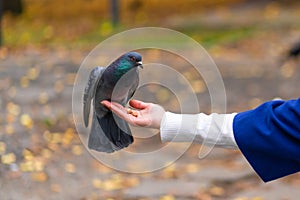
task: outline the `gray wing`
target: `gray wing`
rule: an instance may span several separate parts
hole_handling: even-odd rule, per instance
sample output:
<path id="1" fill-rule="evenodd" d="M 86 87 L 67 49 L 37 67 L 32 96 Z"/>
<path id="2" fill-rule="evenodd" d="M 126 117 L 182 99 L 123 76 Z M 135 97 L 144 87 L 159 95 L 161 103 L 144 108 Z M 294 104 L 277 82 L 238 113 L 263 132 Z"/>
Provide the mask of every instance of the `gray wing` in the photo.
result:
<path id="1" fill-rule="evenodd" d="M 126 99 L 127 103 L 130 99 L 131 98 L 132 98 L 139 84 L 139 79 L 137 78 L 130 89 L 129 88 L 127 100 Z"/>
<path id="2" fill-rule="evenodd" d="M 83 98 L 83 113 L 84 123 L 86 127 L 88 127 L 89 121 L 89 117 L 91 104 L 91 100 L 94 98 L 95 92 L 97 88 L 98 83 L 102 75 L 106 68 L 104 67 L 97 67 L 93 69 L 90 74 L 89 79 L 85 88 Z"/>
<path id="3" fill-rule="evenodd" d="M 123 100 L 125 100 L 124 105 L 125 106 L 133 96 L 136 91 L 137 87 L 138 89 L 139 81 L 139 75 L 137 70 L 136 74 L 134 74 L 133 78 L 134 82 L 132 83 L 130 88 L 128 89 L 128 93 L 125 99 Z"/>

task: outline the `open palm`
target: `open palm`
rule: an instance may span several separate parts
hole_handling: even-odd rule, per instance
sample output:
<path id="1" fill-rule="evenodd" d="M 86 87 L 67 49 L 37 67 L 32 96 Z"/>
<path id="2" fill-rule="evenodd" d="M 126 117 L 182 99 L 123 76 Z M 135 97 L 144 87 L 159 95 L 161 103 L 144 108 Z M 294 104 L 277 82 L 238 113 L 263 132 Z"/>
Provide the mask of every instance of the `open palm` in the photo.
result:
<path id="1" fill-rule="evenodd" d="M 160 105 L 151 103 L 146 103 L 141 101 L 135 100 L 130 100 L 129 103 L 133 110 L 124 108 L 123 106 L 118 103 L 114 102 L 110 102 L 106 100 L 100 102 L 120 117 L 122 118 L 130 124 L 135 126 L 139 126 L 159 129 L 162 118 L 165 112 L 165 111 Z"/>

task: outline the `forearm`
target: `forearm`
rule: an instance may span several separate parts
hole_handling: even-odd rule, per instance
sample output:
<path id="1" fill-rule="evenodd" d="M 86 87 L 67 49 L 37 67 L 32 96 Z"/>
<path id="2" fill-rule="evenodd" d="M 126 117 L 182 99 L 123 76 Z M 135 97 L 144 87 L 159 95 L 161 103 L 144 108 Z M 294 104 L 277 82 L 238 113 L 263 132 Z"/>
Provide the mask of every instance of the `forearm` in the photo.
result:
<path id="1" fill-rule="evenodd" d="M 194 142 L 207 145 L 215 145 L 219 147 L 228 148 L 238 148 L 234 138 L 233 129 L 233 120 L 236 113 L 230 114 L 218 114 L 214 113 L 210 115 L 202 114 L 204 113 L 196 114 L 175 114 L 170 112 L 166 112 L 161 123 L 160 131 L 161 133 L 161 140 L 164 142 Z"/>

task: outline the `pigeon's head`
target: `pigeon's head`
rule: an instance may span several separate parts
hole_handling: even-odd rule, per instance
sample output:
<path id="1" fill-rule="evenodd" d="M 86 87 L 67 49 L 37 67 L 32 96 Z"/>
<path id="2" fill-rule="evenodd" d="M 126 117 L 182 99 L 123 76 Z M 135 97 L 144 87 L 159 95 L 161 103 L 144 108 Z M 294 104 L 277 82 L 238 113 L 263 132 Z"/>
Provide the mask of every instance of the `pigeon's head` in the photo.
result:
<path id="1" fill-rule="evenodd" d="M 136 67 L 141 66 L 139 67 L 143 68 L 142 63 L 142 57 L 139 53 L 135 52 L 129 52 L 125 54 L 121 57 L 121 58 L 126 60 L 132 67 Z"/>

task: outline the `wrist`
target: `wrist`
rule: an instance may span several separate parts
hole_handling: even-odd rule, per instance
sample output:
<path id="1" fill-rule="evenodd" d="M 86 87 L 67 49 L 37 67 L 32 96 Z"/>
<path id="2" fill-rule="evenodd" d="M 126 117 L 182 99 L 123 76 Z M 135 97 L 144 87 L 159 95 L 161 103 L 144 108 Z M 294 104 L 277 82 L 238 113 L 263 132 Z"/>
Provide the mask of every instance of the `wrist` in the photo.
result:
<path id="1" fill-rule="evenodd" d="M 165 112 L 164 108 L 159 105 L 155 104 L 152 104 L 151 109 L 151 117 L 150 117 L 152 121 L 151 121 L 150 125 L 151 127 L 156 129 L 160 129 L 163 119 L 164 116 L 166 112 Z"/>

